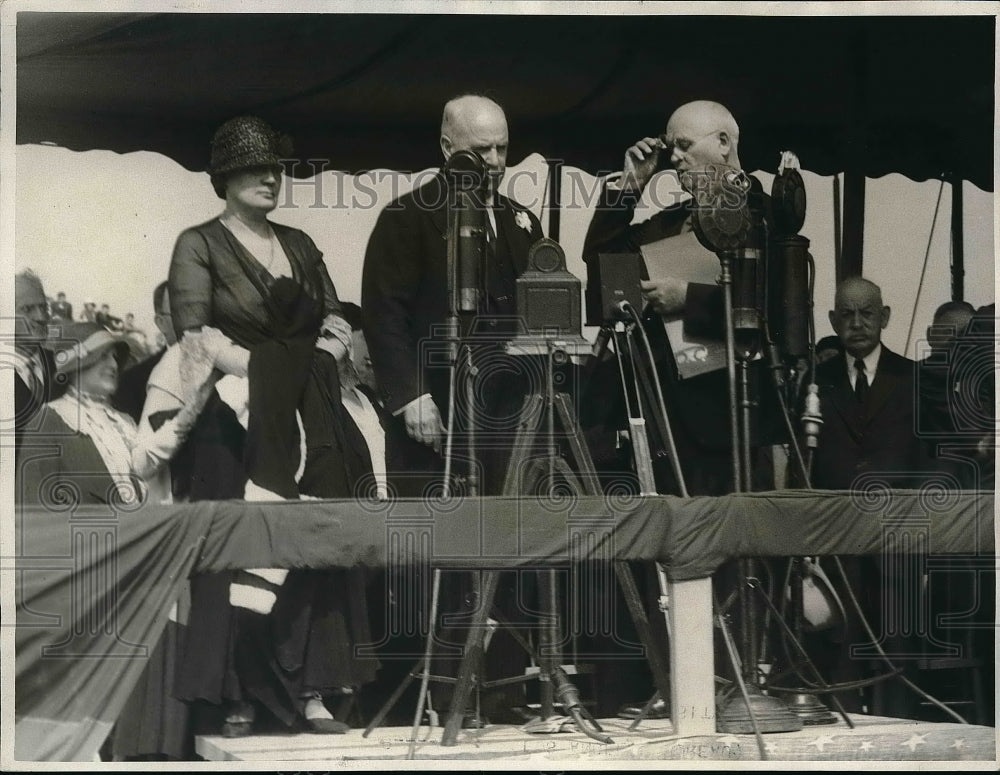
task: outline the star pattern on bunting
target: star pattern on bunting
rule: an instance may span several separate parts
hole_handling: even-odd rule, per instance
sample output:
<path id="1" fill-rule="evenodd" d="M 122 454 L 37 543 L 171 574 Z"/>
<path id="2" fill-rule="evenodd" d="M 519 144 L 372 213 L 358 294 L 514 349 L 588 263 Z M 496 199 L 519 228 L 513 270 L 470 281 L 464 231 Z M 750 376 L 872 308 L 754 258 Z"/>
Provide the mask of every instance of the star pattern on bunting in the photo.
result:
<path id="1" fill-rule="evenodd" d="M 834 736 L 830 735 L 821 735 L 808 744 L 816 747 L 817 751 L 823 752 L 825 745 L 832 744 L 834 740 Z"/>
<path id="2" fill-rule="evenodd" d="M 911 752 L 915 752 L 916 747 L 921 744 L 925 744 L 926 742 L 927 733 L 920 735 L 914 734 L 907 740 L 900 744 L 901 746 L 910 748 Z"/>
<path id="3" fill-rule="evenodd" d="M 772 741 L 767 741 L 765 744 L 765 751 L 769 754 L 777 754 L 777 745 Z"/>
<path id="4" fill-rule="evenodd" d="M 965 747 L 965 738 L 957 738 L 952 744 L 949 748 L 953 748 L 957 751 Z"/>
<path id="5" fill-rule="evenodd" d="M 859 751 L 864 752 L 870 752 L 873 747 L 873 743 L 867 740 L 862 742 L 859 748 Z"/>

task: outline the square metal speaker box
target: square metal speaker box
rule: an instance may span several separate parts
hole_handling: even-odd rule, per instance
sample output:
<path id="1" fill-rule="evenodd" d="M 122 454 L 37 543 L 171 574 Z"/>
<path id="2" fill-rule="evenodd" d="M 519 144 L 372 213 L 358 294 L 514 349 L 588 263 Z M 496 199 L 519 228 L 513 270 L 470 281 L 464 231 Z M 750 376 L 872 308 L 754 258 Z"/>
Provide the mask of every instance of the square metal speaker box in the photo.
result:
<path id="1" fill-rule="evenodd" d="M 558 243 L 545 237 L 531 247 L 528 257 L 528 267 L 516 281 L 518 314 L 529 335 L 579 335 L 582 329 L 581 292 L 582 282 L 566 270 L 564 251 Z"/>
<path id="2" fill-rule="evenodd" d="M 642 311 L 644 304 L 640 284 L 642 276 L 642 256 L 638 253 L 600 253 L 599 257 L 600 283 L 602 318 L 604 322 L 621 319 L 621 303 L 628 302 L 638 313 Z"/>

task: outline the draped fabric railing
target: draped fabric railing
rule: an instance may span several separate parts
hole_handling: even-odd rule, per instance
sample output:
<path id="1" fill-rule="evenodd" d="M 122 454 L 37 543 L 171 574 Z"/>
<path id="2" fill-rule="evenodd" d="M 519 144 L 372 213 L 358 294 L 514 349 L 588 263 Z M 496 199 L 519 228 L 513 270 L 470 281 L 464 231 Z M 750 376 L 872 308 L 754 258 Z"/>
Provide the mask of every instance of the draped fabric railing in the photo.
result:
<path id="1" fill-rule="evenodd" d="M 904 551 L 991 557 L 995 552 L 993 492 L 895 491 L 874 488 L 857 493 L 792 491 L 683 499 L 671 496 L 538 499 L 486 498 L 447 502 L 400 500 L 391 502 L 323 501 L 270 503 L 212 502 L 121 511 L 98 507 L 18 508 L 15 533 L 16 643 L 16 760 L 90 761 L 112 727 L 165 626 L 169 611 L 190 574 L 254 567 L 311 568 L 365 566 L 373 568 L 413 565 L 447 568 L 514 568 L 559 567 L 610 559 L 664 562 L 672 582 L 704 578 L 732 557 L 879 553 L 890 544 Z M 901 531 L 919 540 L 897 541 Z"/>

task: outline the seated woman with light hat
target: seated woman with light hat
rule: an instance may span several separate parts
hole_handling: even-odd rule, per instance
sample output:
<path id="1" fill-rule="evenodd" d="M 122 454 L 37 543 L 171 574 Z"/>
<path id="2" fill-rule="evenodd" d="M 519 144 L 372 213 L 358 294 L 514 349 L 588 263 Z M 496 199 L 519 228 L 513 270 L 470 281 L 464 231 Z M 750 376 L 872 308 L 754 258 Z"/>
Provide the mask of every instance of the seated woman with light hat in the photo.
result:
<path id="1" fill-rule="evenodd" d="M 57 378 L 68 382 L 67 393 L 43 407 L 43 417 L 38 429 L 25 438 L 25 447 L 49 439 L 58 443 L 60 455 L 27 458 L 17 472 L 16 498 L 21 502 L 66 506 L 67 501 L 80 505 L 90 504 L 135 505 L 158 494 L 148 492 L 147 482 L 169 460 L 188 432 L 200 408 L 196 399 L 154 432 L 150 427 L 140 433 L 133 420 L 110 406 L 110 398 L 117 386 L 120 369 L 129 353 L 128 344 L 96 323 L 82 322 L 66 326 L 54 356 Z"/>

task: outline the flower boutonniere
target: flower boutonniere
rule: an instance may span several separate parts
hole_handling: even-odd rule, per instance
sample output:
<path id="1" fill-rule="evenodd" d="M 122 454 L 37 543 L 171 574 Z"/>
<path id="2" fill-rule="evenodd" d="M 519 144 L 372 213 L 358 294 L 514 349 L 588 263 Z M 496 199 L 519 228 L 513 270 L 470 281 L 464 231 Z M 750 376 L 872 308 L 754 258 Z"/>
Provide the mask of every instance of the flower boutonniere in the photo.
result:
<path id="1" fill-rule="evenodd" d="M 516 225 L 530 233 L 532 226 L 531 221 L 528 215 L 525 211 L 517 211 L 515 214 L 515 221 Z"/>

